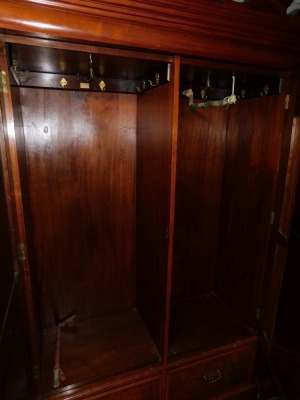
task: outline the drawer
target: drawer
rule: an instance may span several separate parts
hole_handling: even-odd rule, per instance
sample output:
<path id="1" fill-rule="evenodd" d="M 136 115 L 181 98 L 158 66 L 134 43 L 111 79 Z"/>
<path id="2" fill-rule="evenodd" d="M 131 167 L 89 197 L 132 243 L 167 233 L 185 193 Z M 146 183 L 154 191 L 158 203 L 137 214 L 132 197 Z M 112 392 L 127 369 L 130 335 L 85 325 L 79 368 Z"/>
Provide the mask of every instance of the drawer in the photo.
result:
<path id="1" fill-rule="evenodd" d="M 105 393 L 83 398 L 90 400 L 136 400 L 161 400 L 161 378 L 154 378 L 142 383 L 131 384 L 121 388 L 115 389 Z"/>
<path id="2" fill-rule="evenodd" d="M 168 375 L 168 384 L 169 400 L 184 400 L 207 399 L 216 396 L 223 391 L 240 384 L 245 383 L 250 381 L 252 376 L 255 359 L 256 345 L 253 342 L 249 345 L 232 349 L 221 355 L 211 357 L 205 360 L 194 363 L 188 366 L 178 368 L 170 371 Z"/>

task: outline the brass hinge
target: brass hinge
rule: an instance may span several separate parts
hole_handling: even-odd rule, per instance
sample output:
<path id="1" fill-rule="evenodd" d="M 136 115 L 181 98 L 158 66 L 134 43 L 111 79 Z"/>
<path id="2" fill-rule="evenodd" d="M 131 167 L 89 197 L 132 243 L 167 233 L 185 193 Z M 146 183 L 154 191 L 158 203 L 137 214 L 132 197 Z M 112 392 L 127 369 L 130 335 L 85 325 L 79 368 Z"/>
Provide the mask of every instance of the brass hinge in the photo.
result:
<path id="1" fill-rule="evenodd" d="M 38 380 L 39 378 L 39 374 L 37 366 L 33 366 L 32 371 L 33 369 L 33 378 L 34 380 Z"/>
<path id="2" fill-rule="evenodd" d="M 262 309 L 258 308 L 256 310 L 256 320 L 259 321 L 260 319 L 261 314 L 261 310 Z"/>
<path id="3" fill-rule="evenodd" d="M 274 223 L 275 216 L 275 212 L 273 212 L 275 211 L 271 212 L 270 217 L 270 224 L 273 225 Z"/>
<path id="4" fill-rule="evenodd" d="M 290 95 L 288 93 L 285 97 L 284 105 L 284 109 L 286 110 L 290 109 L 289 108 Z"/>
<path id="5" fill-rule="evenodd" d="M 0 93 L 7 93 L 7 87 L 6 72 L 2 70 L 0 73 Z"/>
<path id="6" fill-rule="evenodd" d="M 23 243 L 19 243 L 17 246 L 17 250 L 18 260 L 20 261 L 24 261 L 26 260 L 26 256 L 25 245 Z"/>

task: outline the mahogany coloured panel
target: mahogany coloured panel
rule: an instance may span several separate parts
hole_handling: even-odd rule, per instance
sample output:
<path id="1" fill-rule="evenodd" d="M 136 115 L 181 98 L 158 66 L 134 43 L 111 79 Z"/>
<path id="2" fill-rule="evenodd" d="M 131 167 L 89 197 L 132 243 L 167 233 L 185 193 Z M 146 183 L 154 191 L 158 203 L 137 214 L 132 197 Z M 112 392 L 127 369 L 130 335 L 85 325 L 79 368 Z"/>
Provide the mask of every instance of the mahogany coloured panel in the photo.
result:
<path id="1" fill-rule="evenodd" d="M 136 100 L 135 96 L 38 90 L 34 89 L 21 89 L 21 97 L 31 205 L 36 258 L 44 324 L 50 326 L 74 311 L 79 320 L 89 318 L 110 311 L 133 307 L 135 295 L 134 264 L 135 208 L 134 192 L 135 184 L 135 160 Z"/>
<path id="2" fill-rule="evenodd" d="M 236 106 L 230 107 L 230 115 L 227 132 L 222 209 L 221 229 L 219 239 L 219 251 L 216 278 L 216 291 L 232 309 L 251 326 L 254 328 L 264 270 L 265 261 L 269 240 L 274 208 L 277 174 L 278 174 L 284 117 L 283 95 L 237 102 Z"/>
<path id="3" fill-rule="evenodd" d="M 176 181 L 175 221 L 172 296 L 173 301 L 195 296 L 213 290 L 214 284 L 214 273 L 216 257 L 222 187 L 223 169 L 225 150 L 226 122 L 228 111 L 224 108 L 199 110 L 192 112 L 188 106 L 188 100 L 181 99 L 180 104 Z"/>
<path id="4" fill-rule="evenodd" d="M 165 323 L 168 255 L 169 236 L 170 180 L 172 137 L 173 106 L 172 84 L 166 84 L 146 93 L 138 98 L 137 147 L 137 267 L 137 307 L 155 340 L 159 350 L 163 352 L 163 347 Z"/>

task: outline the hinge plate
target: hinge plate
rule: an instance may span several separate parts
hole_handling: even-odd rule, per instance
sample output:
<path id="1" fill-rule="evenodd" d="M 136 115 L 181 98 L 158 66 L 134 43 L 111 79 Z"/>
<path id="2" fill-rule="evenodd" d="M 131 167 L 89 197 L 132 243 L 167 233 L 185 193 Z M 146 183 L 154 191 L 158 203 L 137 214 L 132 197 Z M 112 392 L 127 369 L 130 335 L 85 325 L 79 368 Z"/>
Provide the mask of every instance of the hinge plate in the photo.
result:
<path id="1" fill-rule="evenodd" d="M 25 245 L 23 243 L 19 243 L 17 246 L 17 250 L 18 260 L 20 261 L 24 261 L 26 260 L 26 256 Z"/>
<path id="2" fill-rule="evenodd" d="M 2 70 L 0 73 L 0 93 L 7 93 L 7 87 L 6 72 Z"/>
<path id="3" fill-rule="evenodd" d="M 285 97 L 284 105 L 284 109 L 286 110 L 290 109 L 289 108 L 290 95 L 288 93 Z"/>
<path id="4" fill-rule="evenodd" d="M 260 319 L 261 313 L 261 309 L 258 307 L 256 310 L 256 320 L 259 321 Z"/>

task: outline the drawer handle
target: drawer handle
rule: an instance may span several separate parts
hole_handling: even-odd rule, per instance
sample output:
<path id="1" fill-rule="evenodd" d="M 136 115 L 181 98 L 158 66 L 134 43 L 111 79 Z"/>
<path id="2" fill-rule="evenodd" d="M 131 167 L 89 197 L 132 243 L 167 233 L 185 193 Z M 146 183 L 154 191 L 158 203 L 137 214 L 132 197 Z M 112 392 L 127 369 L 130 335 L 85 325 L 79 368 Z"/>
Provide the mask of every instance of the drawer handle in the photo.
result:
<path id="1" fill-rule="evenodd" d="M 211 384 L 215 383 L 221 380 L 222 378 L 222 374 L 221 370 L 218 370 L 214 371 L 204 375 L 203 378 L 204 379 L 206 383 Z"/>

